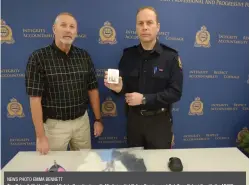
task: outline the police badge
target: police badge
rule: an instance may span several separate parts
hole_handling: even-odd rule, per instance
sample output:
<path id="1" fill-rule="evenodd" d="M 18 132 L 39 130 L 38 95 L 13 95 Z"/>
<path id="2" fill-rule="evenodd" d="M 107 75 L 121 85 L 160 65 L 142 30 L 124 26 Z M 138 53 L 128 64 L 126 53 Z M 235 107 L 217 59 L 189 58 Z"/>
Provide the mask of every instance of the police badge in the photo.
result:
<path id="1" fill-rule="evenodd" d="M 10 118 L 18 117 L 21 118 L 25 116 L 23 112 L 23 108 L 21 104 L 14 98 L 12 98 L 10 102 L 9 104 L 8 102 L 7 108 L 8 112 L 7 117 Z"/>
<path id="2" fill-rule="evenodd" d="M 189 115 L 203 115 L 203 102 L 199 99 L 201 98 L 197 97 L 195 99 L 190 105 Z"/>
<path id="3" fill-rule="evenodd" d="M 207 30 L 206 26 L 202 26 L 201 29 L 202 30 L 199 30 L 196 34 L 196 40 L 194 46 L 197 47 L 202 47 L 209 48 L 211 46 L 210 41 L 210 34 Z"/>
<path id="4" fill-rule="evenodd" d="M 101 29 L 99 31 L 99 37 L 100 35 L 99 42 L 101 44 L 115 44 L 117 43 L 116 36 L 116 32 L 114 28 L 112 26 L 110 22 L 106 21 L 104 24 L 103 28 L 102 26 Z"/>
<path id="5" fill-rule="evenodd" d="M 117 116 L 116 104 L 114 102 L 111 97 L 107 97 L 105 101 L 102 103 L 102 108 L 101 106 L 102 110 L 102 116 L 113 116 L 111 117 Z"/>
<path id="6" fill-rule="evenodd" d="M 12 30 L 6 23 L 2 18 L 1 21 L 1 44 L 5 43 L 10 44 L 16 43 L 15 42 L 15 41 L 12 34 Z"/>

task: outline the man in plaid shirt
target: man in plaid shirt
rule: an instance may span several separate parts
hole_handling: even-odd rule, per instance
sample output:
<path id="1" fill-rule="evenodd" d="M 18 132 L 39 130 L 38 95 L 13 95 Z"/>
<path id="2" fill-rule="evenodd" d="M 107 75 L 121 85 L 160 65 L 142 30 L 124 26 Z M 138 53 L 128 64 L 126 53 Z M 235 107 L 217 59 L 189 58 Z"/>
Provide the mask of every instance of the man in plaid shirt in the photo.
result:
<path id="1" fill-rule="evenodd" d="M 103 125 L 101 121 L 100 106 L 100 102 L 97 82 L 94 65 L 88 53 L 84 50 L 72 45 L 73 42 L 77 35 L 77 22 L 73 15 L 69 13 L 62 13 L 57 16 L 53 26 L 53 30 L 55 38 L 52 44 L 46 47 L 34 51 L 30 56 L 27 64 L 25 76 L 26 90 L 30 98 L 31 111 L 37 139 L 36 144 L 37 150 L 42 154 L 47 154 L 49 150 L 58 151 L 63 151 L 67 150 L 69 144 L 71 150 L 77 150 L 87 148 L 91 148 L 91 142 L 90 125 L 87 110 L 89 99 L 95 116 L 94 131 L 95 137 L 100 136 L 103 131 Z"/>

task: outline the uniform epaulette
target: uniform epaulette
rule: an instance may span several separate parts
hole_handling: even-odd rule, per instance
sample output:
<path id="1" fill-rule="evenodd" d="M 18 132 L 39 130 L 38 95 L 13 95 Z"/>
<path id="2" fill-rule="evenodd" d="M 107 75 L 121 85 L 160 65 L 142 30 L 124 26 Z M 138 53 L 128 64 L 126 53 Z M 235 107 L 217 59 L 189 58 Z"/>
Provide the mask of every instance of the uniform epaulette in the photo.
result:
<path id="1" fill-rule="evenodd" d="M 133 45 L 135 46 L 128 47 L 123 49 L 124 53 L 125 52 L 129 50 L 134 49 L 138 47 L 137 45 Z"/>
<path id="2" fill-rule="evenodd" d="M 178 51 L 164 44 L 161 44 L 162 48 L 165 49 L 175 52 L 177 55 L 178 53 Z"/>

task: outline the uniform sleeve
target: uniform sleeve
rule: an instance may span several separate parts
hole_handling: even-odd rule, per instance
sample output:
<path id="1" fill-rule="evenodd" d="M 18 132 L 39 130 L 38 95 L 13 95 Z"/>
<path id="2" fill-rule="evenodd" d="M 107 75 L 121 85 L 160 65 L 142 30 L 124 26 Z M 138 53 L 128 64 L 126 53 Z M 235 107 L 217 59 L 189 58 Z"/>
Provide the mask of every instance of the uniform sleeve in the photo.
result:
<path id="1" fill-rule="evenodd" d="M 44 76 L 43 72 L 39 59 L 38 54 L 33 54 L 29 57 L 28 62 L 26 66 L 25 77 L 25 79 L 26 91 L 29 96 L 41 97 L 44 90 Z"/>
<path id="2" fill-rule="evenodd" d="M 86 53 L 87 57 L 86 55 L 88 62 L 89 60 L 89 75 L 87 81 L 88 86 L 88 90 L 90 90 L 98 88 L 98 84 L 96 75 L 96 71 L 94 65 L 90 56 L 88 53 Z"/>
<path id="3" fill-rule="evenodd" d="M 119 69 L 120 76 L 122 77 L 123 86 L 121 92 L 120 90 L 119 94 L 125 94 L 126 92 L 126 79 L 124 75 L 123 74 L 125 62 L 125 57 L 126 59 L 125 55 L 125 51 L 124 51 L 119 63 L 118 69 Z"/>
<path id="4" fill-rule="evenodd" d="M 156 105 L 158 104 L 168 106 L 168 105 L 176 102 L 179 101 L 182 95 L 183 77 L 182 64 L 180 58 L 181 57 L 176 56 L 173 60 L 172 68 L 170 78 L 169 83 L 167 87 L 163 92 L 159 92 L 155 94 L 145 94 L 146 101 L 146 105 Z"/>
<path id="5" fill-rule="evenodd" d="M 114 91 L 111 91 L 116 95 L 122 95 L 126 93 L 126 79 L 123 73 L 124 71 L 125 65 L 127 65 L 126 62 L 125 63 L 127 57 L 126 56 L 126 50 L 128 49 L 124 49 L 124 50 L 118 65 L 119 75 L 120 76 L 122 77 L 123 86 L 120 92 L 118 93 Z"/>

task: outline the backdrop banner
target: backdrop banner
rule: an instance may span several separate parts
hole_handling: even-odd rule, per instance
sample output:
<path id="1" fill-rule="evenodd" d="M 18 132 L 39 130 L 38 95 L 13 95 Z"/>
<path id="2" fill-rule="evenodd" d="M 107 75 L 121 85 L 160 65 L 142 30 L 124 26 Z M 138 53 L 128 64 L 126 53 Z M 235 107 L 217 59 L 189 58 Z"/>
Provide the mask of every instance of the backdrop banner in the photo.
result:
<path id="1" fill-rule="evenodd" d="M 53 42 L 52 26 L 56 16 L 62 12 L 71 12 L 78 21 L 78 36 L 74 44 L 79 47 L 87 50 L 91 56 L 95 66 L 98 78 L 101 101 L 101 109 L 105 128 L 102 136 L 97 138 L 92 137 L 93 148 L 117 148 L 126 147 L 126 118 L 124 110 L 124 97 L 118 97 L 105 87 L 103 81 L 104 71 L 109 68 L 117 68 L 120 59 L 124 48 L 139 44 L 135 29 L 136 25 L 136 15 L 137 9 L 143 6 L 153 6 L 158 12 L 161 25 L 159 36 L 161 42 L 179 51 L 184 73 L 184 86 L 182 99 L 173 106 L 174 126 L 174 148 L 234 147 L 240 138 L 239 134 L 243 131 L 248 132 L 249 124 L 249 6 L 248 0 L 147 0 L 140 1 L 128 0 L 113 1 L 109 0 L 102 1 L 90 0 L 72 0 L 68 1 L 56 0 L 31 1 L 27 2 L 11 0 L 2 0 L 1 43 L 2 50 L 1 75 L 2 91 L 1 102 L 2 114 L 1 118 L 2 150 L 2 167 L 19 151 L 35 151 L 35 133 L 30 111 L 29 98 L 26 93 L 24 75 L 28 58 L 34 50 L 45 47 Z M 89 106 L 89 116 L 93 125 L 93 113 Z"/>

